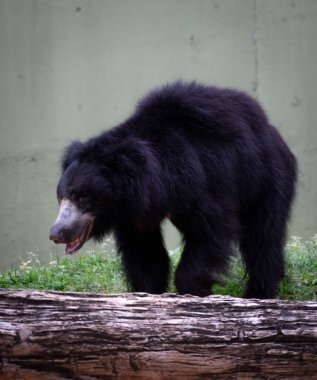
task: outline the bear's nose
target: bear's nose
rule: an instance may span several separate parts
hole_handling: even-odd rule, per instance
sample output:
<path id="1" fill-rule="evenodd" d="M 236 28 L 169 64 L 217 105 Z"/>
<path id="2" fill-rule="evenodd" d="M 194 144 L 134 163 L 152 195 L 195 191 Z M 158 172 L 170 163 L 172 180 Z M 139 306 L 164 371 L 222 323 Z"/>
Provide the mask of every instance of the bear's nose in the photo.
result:
<path id="1" fill-rule="evenodd" d="M 65 243 L 65 237 L 62 229 L 58 226 L 57 225 L 53 225 L 50 230 L 49 239 L 54 241 L 56 244 L 61 243 Z"/>

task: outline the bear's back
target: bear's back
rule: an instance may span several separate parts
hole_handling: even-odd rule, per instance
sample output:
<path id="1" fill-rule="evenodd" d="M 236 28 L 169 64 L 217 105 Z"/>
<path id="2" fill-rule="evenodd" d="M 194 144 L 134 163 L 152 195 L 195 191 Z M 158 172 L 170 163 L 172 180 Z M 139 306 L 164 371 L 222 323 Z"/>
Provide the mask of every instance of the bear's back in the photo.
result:
<path id="1" fill-rule="evenodd" d="M 162 133 L 166 132 L 169 133 L 176 129 L 181 129 L 186 132 L 197 136 L 198 130 L 202 137 L 209 134 L 222 136 L 227 135 L 243 135 L 251 129 L 256 133 L 260 133 L 264 125 L 268 124 L 266 116 L 262 108 L 252 97 L 245 93 L 240 91 L 228 88 L 221 88 L 202 85 L 195 82 L 187 83 L 181 82 L 177 82 L 172 84 L 161 87 L 150 92 L 138 103 L 133 119 L 138 130 L 146 134 L 158 132 Z"/>

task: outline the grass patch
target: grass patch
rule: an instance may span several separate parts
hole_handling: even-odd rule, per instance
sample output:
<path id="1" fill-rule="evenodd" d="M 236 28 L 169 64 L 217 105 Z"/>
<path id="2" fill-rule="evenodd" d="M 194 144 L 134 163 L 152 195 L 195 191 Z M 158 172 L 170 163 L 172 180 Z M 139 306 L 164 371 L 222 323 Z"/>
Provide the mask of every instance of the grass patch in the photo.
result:
<path id="1" fill-rule="evenodd" d="M 17 268 L 3 272 L 0 276 L 0 287 L 5 288 L 16 288 L 67 291 L 76 291 L 97 292 L 116 293 L 124 291 L 125 285 L 120 263 L 117 257 L 112 254 L 105 255 L 95 254 L 89 254 L 86 256 L 79 256 L 76 258 L 66 258 L 58 259 L 46 265 L 40 263 L 37 256 L 33 254 L 29 254 L 27 259 Z"/>
<path id="2" fill-rule="evenodd" d="M 30 253 L 16 268 L 0 273 L 0 288 L 15 288 L 69 291 L 77 291 L 111 293 L 127 292 L 128 288 L 124 279 L 120 258 L 113 253 L 102 252 L 57 259 L 45 265 L 41 263 L 36 255 Z M 282 299 L 297 300 L 317 300 L 317 235 L 307 242 L 295 237 L 291 238 L 286 247 L 287 275 L 281 283 L 278 297 Z M 228 274 L 222 278 L 224 286 L 214 285 L 214 293 L 242 297 L 246 282 L 245 270 L 240 259 L 234 258 Z M 181 249 L 171 252 L 172 272 L 175 270 L 181 254 Z M 171 276 L 169 291 L 176 292 Z"/>

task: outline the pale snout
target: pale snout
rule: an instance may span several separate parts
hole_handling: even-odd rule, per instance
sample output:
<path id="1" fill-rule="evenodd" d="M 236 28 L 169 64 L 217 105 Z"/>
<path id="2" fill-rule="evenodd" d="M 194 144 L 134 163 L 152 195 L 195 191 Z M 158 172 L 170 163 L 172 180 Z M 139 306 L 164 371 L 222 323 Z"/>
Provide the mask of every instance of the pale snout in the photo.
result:
<path id="1" fill-rule="evenodd" d="M 60 210 L 57 218 L 50 230 L 49 238 L 57 244 L 61 243 L 66 244 L 66 253 L 72 253 L 80 249 L 85 242 L 85 241 L 89 239 L 93 221 L 91 214 L 81 212 L 74 203 L 67 199 L 63 199 L 60 204 Z"/>

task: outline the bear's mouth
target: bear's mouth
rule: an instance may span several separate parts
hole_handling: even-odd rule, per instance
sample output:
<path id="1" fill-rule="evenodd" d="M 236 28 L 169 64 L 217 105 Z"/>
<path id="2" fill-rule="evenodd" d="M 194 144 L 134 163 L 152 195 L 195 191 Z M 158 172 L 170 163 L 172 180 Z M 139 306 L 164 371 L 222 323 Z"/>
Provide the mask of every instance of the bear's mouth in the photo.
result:
<path id="1" fill-rule="evenodd" d="M 72 254 L 78 251 L 84 244 L 89 238 L 90 233 L 92 228 L 92 224 L 93 224 L 91 220 L 88 220 L 85 224 L 80 235 L 74 240 L 66 244 L 65 251 L 65 253 L 70 254 Z"/>

